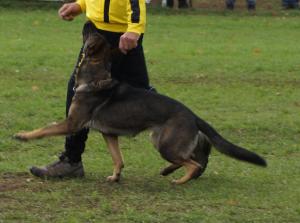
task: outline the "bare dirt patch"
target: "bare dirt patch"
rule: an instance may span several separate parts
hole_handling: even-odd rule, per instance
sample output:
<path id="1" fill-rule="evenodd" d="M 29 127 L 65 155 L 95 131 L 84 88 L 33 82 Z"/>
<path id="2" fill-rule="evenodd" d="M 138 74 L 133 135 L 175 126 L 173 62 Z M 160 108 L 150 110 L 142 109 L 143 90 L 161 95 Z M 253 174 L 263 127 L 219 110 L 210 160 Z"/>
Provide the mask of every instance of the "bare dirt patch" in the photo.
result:
<path id="1" fill-rule="evenodd" d="M 31 181 L 31 179 L 29 173 L 23 172 L 18 172 L 14 173 L 10 172 L 5 172 L 0 175 L 0 192 L 11 191 L 20 189 L 24 189 L 24 188 L 29 181 Z"/>

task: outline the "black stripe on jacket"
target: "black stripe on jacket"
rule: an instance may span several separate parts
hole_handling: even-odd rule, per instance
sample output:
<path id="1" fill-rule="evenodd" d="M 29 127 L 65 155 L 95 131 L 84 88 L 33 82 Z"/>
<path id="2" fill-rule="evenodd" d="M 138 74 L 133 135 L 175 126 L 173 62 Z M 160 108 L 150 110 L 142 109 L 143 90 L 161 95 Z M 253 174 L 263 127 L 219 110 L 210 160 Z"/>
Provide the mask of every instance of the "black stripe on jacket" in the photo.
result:
<path id="1" fill-rule="evenodd" d="M 139 23 L 140 21 L 140 13 L 139 0 L 130 0 L 131 10 L 132 8 L 131 22 L 134 23 Z"/>
<path id="2" fill-rule="evenodd" d="M 105 23 L 109 23 L 109 12 L 110 0 L 105 0 L 104 5 L 104 21 Z"/>

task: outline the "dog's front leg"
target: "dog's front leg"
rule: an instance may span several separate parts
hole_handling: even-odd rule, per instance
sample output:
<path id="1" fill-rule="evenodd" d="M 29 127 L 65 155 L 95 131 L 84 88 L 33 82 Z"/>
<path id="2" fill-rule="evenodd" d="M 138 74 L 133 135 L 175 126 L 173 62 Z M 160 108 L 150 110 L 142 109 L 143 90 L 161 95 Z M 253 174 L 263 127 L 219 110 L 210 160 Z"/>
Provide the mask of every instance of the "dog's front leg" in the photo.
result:
<path id="1" fill-rule="evenodd" d="M 85 127 L 85 125 L 90 119 L 89 111 L 89 107 L 87 106 L 83 103 L 79 101 L 77 101 L 73 99 L 73 101 L 70 107 L 68 117 L 64 121 L 57 123 L 51 125 L 46 127 L 27 132 L 23 132 L 15 134 L 15 138 L 21 140 L 25 141 L 28 140 L 35 139 L 52 136 L 62 135 L 66 135 L 74 133 L 80 130 Z"/>
<path id="2" fill-rule="evenodd" d="M 117 182 L 120 180 L 121 172 L 121 171 L 124 166 L 124 164 L 121 151 L 120 152 L 118 141 L 118 137 L 116 136 L 112 136 L 104 134 L 103 135 L 103 136 L 106 142 L 114 164 L 113 175 L 107 177 L 107 181 L 113 182 Z"/>
<path id="3" fill-rule="evenodd" d="M 17 139 L 25 141 L 35 139 L 41 138 L 49 136 L 60 135 L 64 135 L 69 133 L 69 127 L 68 120 L 61 121 L 63 122 L 53 124 L 49 126 L 31 131 L 27 132 L 21 132 L 16 134 L 15 137 Z"/>

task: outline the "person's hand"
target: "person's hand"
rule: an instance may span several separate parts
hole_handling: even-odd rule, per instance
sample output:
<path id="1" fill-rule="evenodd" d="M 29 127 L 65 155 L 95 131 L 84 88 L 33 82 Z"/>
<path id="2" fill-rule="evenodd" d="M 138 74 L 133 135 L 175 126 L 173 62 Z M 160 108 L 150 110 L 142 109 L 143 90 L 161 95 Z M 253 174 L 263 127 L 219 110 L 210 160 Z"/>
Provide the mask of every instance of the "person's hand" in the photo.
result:
<path id="1" fill-rule="evenodd" d="M 127 54 L 127 50 L 128 51 L 136 47 L 137 47 L 138 42 L 140 35 L 138 33 L 130 32 L 125 32 L 120 38 L 119 44 L 119 48 L 122 53 Z"/>
<path id="2" fill-rule="evenodd" d="M 71 21 L 73 20 L 75 16 L 79 15 L 82 11 L 81 12 L 81 7 L 76 3 L 66 3 L 68 4 L 64 4 L 59 10 L 58 13 L 60 18 L 67 21 Z"/>

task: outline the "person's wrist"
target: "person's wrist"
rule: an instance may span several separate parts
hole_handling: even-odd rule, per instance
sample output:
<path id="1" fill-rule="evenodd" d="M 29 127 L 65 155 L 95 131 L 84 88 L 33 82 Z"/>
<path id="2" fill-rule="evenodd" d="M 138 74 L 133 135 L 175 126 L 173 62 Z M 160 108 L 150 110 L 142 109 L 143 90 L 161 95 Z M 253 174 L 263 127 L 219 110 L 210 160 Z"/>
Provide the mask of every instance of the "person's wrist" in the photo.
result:
<path id="1" fill-rule="evenodd" d="M 125 35 L 129 38 L 133 40 L 138 41 L 138 40 L 140 36 L 140 34 L 139 33 L 128 31 L 130 32 L 126 32 Z"/>
<path id="2" fill-rule="evenodd" d="M 77 2 L 72 3 L 73 5 L 75 14 L 78 15 L 82 13 L 83 11 L 82 6 Z"/>

